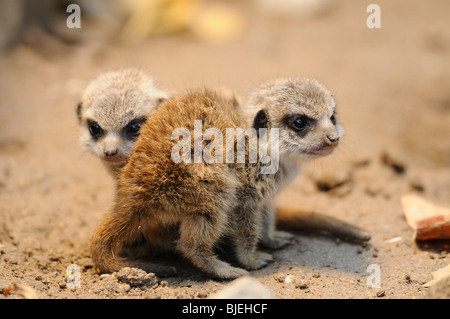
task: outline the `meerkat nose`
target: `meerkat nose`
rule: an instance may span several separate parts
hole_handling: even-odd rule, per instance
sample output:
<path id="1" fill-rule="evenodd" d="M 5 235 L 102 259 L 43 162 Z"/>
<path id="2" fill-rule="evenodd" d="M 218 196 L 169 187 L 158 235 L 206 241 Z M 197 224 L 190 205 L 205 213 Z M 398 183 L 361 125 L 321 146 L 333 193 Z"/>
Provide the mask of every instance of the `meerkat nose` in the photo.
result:
<path id="1" fill-rule="evenodd" d="M 334 133 L 329 133 L 331 134 L 327 134 L 327 138 L 331 143 L 335 143 L 339 141 L 340 137 L 339 135 Z"/>
<path id="2" fill-rule="evenodd" d="M 109 150 L 105 150 L 104 153 L 105 156 L 110 157 L 117 155 L 117 154 L 119 150 L 117 148 L 115 149 Z"/>

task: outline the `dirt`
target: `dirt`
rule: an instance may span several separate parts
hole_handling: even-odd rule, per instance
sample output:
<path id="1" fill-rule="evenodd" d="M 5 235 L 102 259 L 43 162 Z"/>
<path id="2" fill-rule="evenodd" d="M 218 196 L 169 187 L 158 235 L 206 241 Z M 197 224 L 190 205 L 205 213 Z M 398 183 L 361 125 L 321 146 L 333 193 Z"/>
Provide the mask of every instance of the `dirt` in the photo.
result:
<path id="1" fill-rule="evenodd" d="M 315 234 L 298 233 L 290 246 L 274 252 L 275 262 L 250 274 L 280 298 L 426 298 L 430 292 L 422 285 L 432 279 L 431 273 L 446 266 L 450 260 L 448 243 L 418 245 L 413 238 L 413 232 L 405 222 L 400 203 L 403 194 L 415 192 L 440 205 L 450 206 L 450 29 L 448 1 L 379 1 L 382 22 L 380 30 L 366 27 L 367 3 L 356 1 L 340 1 L 328 12 L 320 16 L 301 19 L 280 19 L 243 9 L 247 23 L 240 37 L 230 42 L 212 43 L 181 35 L 157 36 L 136 44 L 107 43 L 96 40 L 86 41 L 61 54 L 50 53 L 25 45 L 19 45 L 0 56 L 0 286 L 7 298 L 19 297 L 11 286 L 15 284 L 31 287 L 39 298 L 206 298 L 224 288 L 230 282 L 213 280 L 177 256 L 163 256 L 163 261 L 176 267 L 179 275 L 169 278 L 157 278 L 152 275 L 133 272 L 102 277 L 94 271 L 88 250 L 88 240 L 99 220 L 112 206 L 114 199 L 114 182 L 98 160 L 83 150 L 78 141 L 78 126 L 75 107 L 86 84 L 100 72 L 127 66 L 139 66 L 155 76 L 161 87 L 177 91 L 205 85 L 227 87 L 242 96 L 262 81 L 284 76 L 315 77 L 332 90 L 338 103 L 338 116 L 346 131 L 342 144 L 334 154 L 306 165 L 294 183 L 276 199 L 278 205 L 326 213 L 364 228 L 372 234 L 371 242 L 362 246 Z M 373 286 L 373 276 L 378 269 L 380 276 L 379 285 Z"/>

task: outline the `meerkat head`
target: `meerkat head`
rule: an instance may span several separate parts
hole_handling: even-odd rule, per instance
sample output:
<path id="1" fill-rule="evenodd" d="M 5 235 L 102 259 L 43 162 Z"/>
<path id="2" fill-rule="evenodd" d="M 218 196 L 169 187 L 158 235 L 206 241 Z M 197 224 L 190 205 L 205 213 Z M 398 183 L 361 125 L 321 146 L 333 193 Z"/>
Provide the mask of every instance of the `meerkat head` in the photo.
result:
<path id="1" fill-rule="evenodd" d="M 88 85 L 77 108 L 77 114 L 80 125 L 80 139 L 84 147 L 111 165 L 123 166 L 133 151 L 136 140 L 140 133 L 140 128 L 154 109 L 162 102 L 168 98 L 167 94 L 155 87 L 153 80 L 141 71 L 136 69 L 126 69 L 101 74 Z"/>
<path id="2" fill-rule="evenodd" d="M 254 93 L 250 97 L 248 104 L 250 111 L 256 114 L 253 118 L 253 127 L 257 130 L 261 128 L 279 128 L 279 150 L 280 156 L 321 156 L 329 154 L 336 148 L 343 134 L 343 130 L 336 118 L 336 103 L 331 93 L 321 84 L 315 80 L 307 79 L 280 79 L 262 86 Z"/>

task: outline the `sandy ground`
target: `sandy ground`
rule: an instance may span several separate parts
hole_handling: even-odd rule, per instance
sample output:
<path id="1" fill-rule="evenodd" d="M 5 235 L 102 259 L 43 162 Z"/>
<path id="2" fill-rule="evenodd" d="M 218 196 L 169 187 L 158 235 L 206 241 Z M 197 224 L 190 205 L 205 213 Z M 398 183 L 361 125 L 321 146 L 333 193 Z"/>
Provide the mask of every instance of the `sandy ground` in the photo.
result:
<path id="1" fill-rule="evenodd" d="M 294 244 L 274 253 L 275 262 L 250 274 L 280 298 L 425 298 L 429 292 L 422 285 L 433 278 L 431 273 L 449 264 L 448 245 L 419 247 L 413 240 L 413 232 L 406 223 L 400 205 L 401 195 L 415 191 L 435 203 L 450 206 L 450 30 L 448 1 L 377 1 L 382 10 L 382 29 L 369 29 L 366 25 L 366 2 L 342 1 L 324 16 L 295 21 L 272 18 L 253 12 L 247 12 L 246 28 L 241 37 L 229 43 L 213 44 L 178 36 L 153 38 L 136 45 L 119 45 L 88 42 L 60 56 L 48 55 L 25 46 L 18 46 L 0 57 L 0 288 L 4 290 L 12 284 L 31 286 L 40 298 L 205 298 L 220 290 L 229 283 L 210 279 L 185 261 L 168 256 L 166 262 L 175 265 L 179 272 L 178 277 L 157 279 L 156 284 L 133 287 L 112 277 L 101 278 L 93 270 L 87 247 L 89 238 L 100 218 L 112 205 L 114 197 L 113 181 L 102 165 L 79 145 L 75 108 L 85 84 L 102 71 L 129 66 L 139 66 L 155 76 L 161 87 L 176 91 L 201 86 L 225 86 L 242 96 L 260 82 L 282 76 L 315 77 L 333 90 L 339 105 L 339 117 L 347 133 L 336 154 L 307 165 L 299 177 L 277 200 L 279 206 L 300 208 L 329 214 L 360 226 L 371 233 L 372 239 L 367 246 L 351 244 L 327 237 L 297 233 Z M 72 264 L 80 266 L 80 288 L 69 288 L 66 279 L 67 267 Z M 372 263 L 379 266 L 381 278 L 379 288 L 370 288 L 367 283 Z M 284 282 L 289 274 L 292 282 Z"/>

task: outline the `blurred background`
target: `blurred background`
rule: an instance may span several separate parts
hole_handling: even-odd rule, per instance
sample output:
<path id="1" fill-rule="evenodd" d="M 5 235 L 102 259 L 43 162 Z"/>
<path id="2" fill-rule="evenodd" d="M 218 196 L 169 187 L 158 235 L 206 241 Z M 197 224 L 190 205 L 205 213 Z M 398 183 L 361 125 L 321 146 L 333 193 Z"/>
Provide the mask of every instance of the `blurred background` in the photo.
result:
<path id="1" fill-rule="evenodd" d="M 445 0 L 426 1 L 377 1 L 381 11 L 381 28 L 370 29 L 367 25 L 369 1 L 305 0 L 117 0 L 76 1 L 50 0 L 0 0 L 1 92 L 1 135 L 15 135 L 10 119 L 16 109 L 22 121 L 35 112 L 42 114 L 43 107 L 51 108 L 52 101 L 59 100 L 57 112 L 71 109 L 88 81 L 101 72 L 129 66 L 141 67 L 153 76 L 164 89 L 176 92 L 188 88 L 202 86 L 224 86 L 243 96 L 260 82 L 277 77 L 314 77 L 326 84 L 336 95 L 342 117 L 353 141 L 373 148 L 386 143 L 380 136 L 381 131 L 389 137 L 391 142 L 400 137 L 399 147 L 426 163 L 447 165 L 450 160 L 448 136 L 442 136 L 444 132 L 448 133 L 449 85 L 450 22 L 447 16 L 449 5 Z M 81 11 L 79 28 L 68 28 L 67 23 L 73 11 L 66 12 L 70 3 L 77 3 Z M 27 98 L 32 96 L 34 107 L 24 107 Z M 360 131 L 351 135 L 352 128 Z"/>
<path id="2" fill-rule="evenodd" d="M 280 203 L 330 213 L 366 228 L 373 234 L 373 242 L 381 247 L 384 240 L 397 236 L 409 236 L 401 212 L 399 199 L 405 191 L 415 190 L 439 203 L 450 204 L 450 2 L 446 0 L 380 0 L 372 1 L 350 0 L 89 0 L 0 0 L 0 242 L 15 242 L 22 257 L 34 249 L 43 252 L 84 247 L 99 218 L 109 209 L 114 197 L 113 181 L 97 159 L 86 153 L 79 144 L 75 108 L 86 85 L 100 73 L 124 67 L 140 67 L 155 78 L 161 88 L 174 93 L 203 86 L 224 87 L 233 91 L 244 101 L 247 93 L 262 82 L 280 77 L 312 77 L 323 83 L 334 93 L 338 106 L 338 118 L 346 129 L 343 141 L 336 154 L 313 162 L 280 199 Z M 367 8 L 372 2 L 380 6 L 381 28 L 369 28 Z M 66 12 L 68 4 L 77 3 L 81 9 L 80 28 L 67 28 L 67 21 L 73 12 Z M 408 253 L 399 253 L 391 261 L 394 269 Z M 422 265 L 432 262 L 426 257 Z"/>

